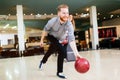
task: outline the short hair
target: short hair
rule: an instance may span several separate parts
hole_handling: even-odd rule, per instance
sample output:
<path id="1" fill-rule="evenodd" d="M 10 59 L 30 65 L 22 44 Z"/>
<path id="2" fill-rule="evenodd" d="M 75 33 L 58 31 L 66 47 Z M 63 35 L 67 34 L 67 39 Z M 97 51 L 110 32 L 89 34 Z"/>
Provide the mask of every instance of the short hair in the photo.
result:
<path id="1" fill-rule="evenodd" d="M 61 11 L 61 8 L 68 8 L 69 10 L 69 6 L 65 4 L 62 4 L 58 6 L 57 9 L 58 12 Z"/>

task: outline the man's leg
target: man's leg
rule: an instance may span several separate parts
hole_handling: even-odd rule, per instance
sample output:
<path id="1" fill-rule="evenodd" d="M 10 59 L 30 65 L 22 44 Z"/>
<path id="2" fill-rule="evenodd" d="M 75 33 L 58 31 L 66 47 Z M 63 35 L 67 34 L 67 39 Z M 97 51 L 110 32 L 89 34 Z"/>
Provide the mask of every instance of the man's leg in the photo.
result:
<path id="1" fill-rule="evenodd" d="M 57 76 L 59 76 L 61 78 L 66 78 L 63 74 L 59 74 L 63 72 L 63 66 L 64 58 L 66 54 L 66 51 L 67 45 L 64 45 L 64 46 L 60 44 L 58 48 L 58 54 L 57 67 Z"/>
<path id="2" fill-rule="evenodd" d="M 50 56 L 51 56 L 51 54 L 55 52 L 55 48 L 53 44 L 50 44 L 50 46 L 48 50 L 40 62 L 39 68 L 42 69 L 42 64 L 45 64 Z"/>
<path id="3" fill-rule="evenodd" d="M 50 44 L 50 46 L 48 50 L 44 56 L 42 60 L 43 63 L 47 63 L 46 62 L 51 55 L 53 53 L 54 53 L 56 48 L 55 47 L 53 44 Z"/>
<path id="4" fill-rule="evenodd" d="M 58 43 L 58 40 L 52 36 L 50 35 L 48 35 L 47 38 L 50 42 L 50 45 L 48 50 L 41 61 L 39 67 L 40 69 L 42 66 L 42 64 L 46 63 L 46 62 L 50 56 L 50 55 L 56 51 L 57 48 L 56 45 L 57 47 L 56 43 Z"/>

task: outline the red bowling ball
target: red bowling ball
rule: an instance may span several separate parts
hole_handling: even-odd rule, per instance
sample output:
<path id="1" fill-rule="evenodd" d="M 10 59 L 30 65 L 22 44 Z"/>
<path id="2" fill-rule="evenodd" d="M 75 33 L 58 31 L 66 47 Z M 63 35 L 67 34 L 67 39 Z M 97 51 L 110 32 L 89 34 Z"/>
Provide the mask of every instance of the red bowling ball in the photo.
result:
<path id="1" fill-rule="evenodd" d="M 62 43 L 63 44 L 67 44 L 68 42 L 69 41 L 65 39 Z"/>
<path id="2" fill-rule="evenodd" d="M 87 59 L 83 58 L 77 58 L 77 60 L 75 62 L 75 68 L 77 72 L 81 73 L 85 73 L 89 70 L 90 66 L 90 65 Z"/>

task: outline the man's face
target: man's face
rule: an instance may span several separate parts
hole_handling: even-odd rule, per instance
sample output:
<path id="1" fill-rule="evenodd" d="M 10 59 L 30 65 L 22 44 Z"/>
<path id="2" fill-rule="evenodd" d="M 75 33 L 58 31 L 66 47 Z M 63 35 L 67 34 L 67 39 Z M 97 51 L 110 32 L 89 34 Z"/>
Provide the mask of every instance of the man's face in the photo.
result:
<path id="1" fill-rule="evenodd" d="M 69 16 L 69 12 L 68 8 L 61 8 L 61 11 L 58 12 L 58 17 L 59 15 L 60 19 L 62 22 L 66 22 L 68 20 Z"/>

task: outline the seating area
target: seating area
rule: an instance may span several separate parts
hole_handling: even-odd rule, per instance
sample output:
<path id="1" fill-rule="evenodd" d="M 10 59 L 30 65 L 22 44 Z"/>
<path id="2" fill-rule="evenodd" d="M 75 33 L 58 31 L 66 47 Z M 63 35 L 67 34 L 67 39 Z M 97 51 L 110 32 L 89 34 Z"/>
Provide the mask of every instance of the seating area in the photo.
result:
<path id="1" fill-rule="evenodd" d="M 25 50 L 24 50 L 22 54 L 23 55 L 19 54 L 18 47 L 16 47 L 17 45 L 16 46 L 12 45 L 14 46 L 6 45 L 2 47 L 1 46 L 0 53 L 0 58 L 11 58 L 15 57 L 28 56 L 39 55 L 44 54 L 44 50 L 45 52 L 44 47 L 41 48 L 38 44 L 40 43 L 28 43 L 28 46 L 26 43 L 27 46 Z"/>
<path id="2" fill-rule="evenodd" d="M 11 58 L 16 57 L 27 56 L 40 55 L 45 53 L 48 49 L 49 45 L 47 44 L 45 44 L 45 46 L 41 48 L 39 45 L 39 42 L 34 42 L 30 43 L 26 43 L 25 45 L 25 49 L 22 53 L 21 55 L 18 50 L 18 45 L 13 45 L 15 44 L 11 45 L 5 45 L 1 47 L 0 48 L 0 58 Z M 105 48 L 109 49 L 114 48 L 119 48 L 120 50 L 120 39 L 110 38 L 105 38 L 100 41 L 99 42 L 99 49 L 107 49 Z M 77 46 L 78 51 L 85 51 L 91 49 L 92 45 L 91 47 L 91 43 L 90 42 L 89 47 L 88 49 L 88 45 L 85 41 L 81 41 L 79 45 L 78 43 Z"/>
<path id="3" fill-rule="evenodd" d="M 104 38 L 106 39 L 102 39 L 99 43 L 99 45 L 100 49 L 109 48 L 109 49 L 112 48 L 119 48 L 120 50 L 120 39 L 108 38 Z"/>

